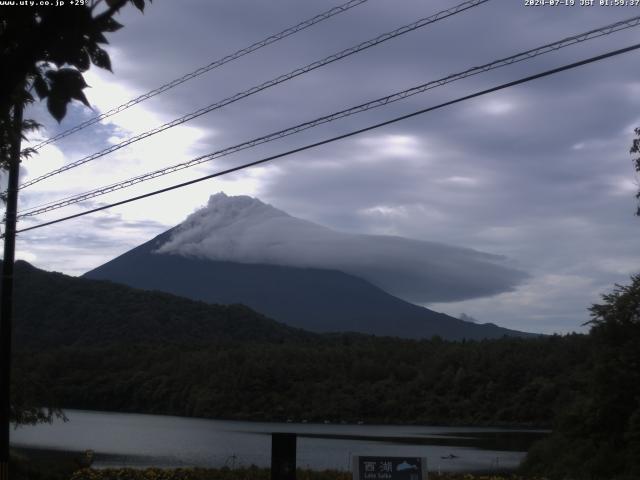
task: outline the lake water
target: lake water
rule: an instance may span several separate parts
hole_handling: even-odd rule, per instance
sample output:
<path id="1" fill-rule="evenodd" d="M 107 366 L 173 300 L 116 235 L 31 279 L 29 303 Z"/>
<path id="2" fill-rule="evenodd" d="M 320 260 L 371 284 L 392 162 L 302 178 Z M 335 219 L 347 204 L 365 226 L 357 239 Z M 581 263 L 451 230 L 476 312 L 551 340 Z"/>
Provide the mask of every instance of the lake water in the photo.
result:
<path id="1" fill-rule="evenodd" d="M 211 420 L 166 416 L 81 411 L 71 410 L 65 412 L 70 422 L 57 421 L 52 424 L 23 427 L 11 431 L 11 445 L 19 448 L 72 451 L 82 452 L 87 449 L 95 450 L 94 468 L 131 466 L 136 467 L 156 466 L 163 467 L 195 466 L 204 467 L 235 467 L 255 465 L 265 467 L 270 466 L 271 432 L 292 432 L 298 434 L 297 463 L 301 468 L 350 470 L 352 455 L 422 456 L 427 458 L 429 471 L 497 471 L 517 468 L 530 444 L 546 433 L 534 430 L 510 430 L 489 428 L 369 425 L 270 423 Z"/>

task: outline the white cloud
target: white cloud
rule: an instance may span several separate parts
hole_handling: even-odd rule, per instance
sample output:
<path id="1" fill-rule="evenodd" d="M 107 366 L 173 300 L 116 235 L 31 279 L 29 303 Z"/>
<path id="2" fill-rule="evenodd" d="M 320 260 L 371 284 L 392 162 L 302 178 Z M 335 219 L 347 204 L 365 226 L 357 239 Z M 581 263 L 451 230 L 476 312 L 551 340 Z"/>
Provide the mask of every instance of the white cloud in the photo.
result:
<path id="1" fill-rule="evenodd" d="M 17 250 L 15 257 L 16 260 L 22 260 L 26 261 L 30 263 L 33 263 L 37 261 L 38 257 L 35 253 L 31 252 L 21 251 Z"/>
<path id="2" fill-rule="evenodd" d="M 488 114 L 498 116 L 504 115 L 509 113 L 515 109 L 515 105 L 513 102 L 505 100 L 492 99 L 481 103 L 480 108 L 481 111 Z"/>
<path id="3" fill-rule="evenodd" d="M 631 178 L 625 177 L 619 177 L 614 179 L 610 182 L 611 186 L 611 194 L 618 196 L 631 196 L 640 190 L 640 185 L 638 181 Z"/>
<path id="4" fill-rule="evenodd" d="M 368 151 L 368 155 L 376 159 L 385 158 L 406 158 L 411 159 L 419 156 L 424 158 L 426 155 L 422 143 L 418 138 L 408 135 L 381 135 L 373 137 L 365 137 L 358 140 L 358 143 L 365 147 Z"/>
<path id="5" fill-rule="evenodd" d="M 450 176 L 437 181 L 440 183 L 459 186 L 466 187 L 471 187 L 479 185 L 479 179 L 467 176 Z"/>
<path id="6" fill-rule="evenodd" d="M 207 206 L 189 216 L 177 229 L 170 240 L 159 249 L 159 253 L 186 255 L 221 261 L 335 269 L 363 278 L 393 294 L 414 302 L 448 301 L 492 295 L 511 289 L 525 277 L 523 273 L 505 265 L 502 258 L 473 250 L 392 236 L 346 234 L 296 218 L 250 197 L 228 197 L 221 193 L 211 197 Z"/>
<path id="7" fill-rule="evenodd" d="M 396 206 L 376 205 L 378 206 L 371 207 L 361 210 L 361 213 L 368 216 L 396 217 L 407 218 L 409 216 L 407 207 L 401 206 Z"/>

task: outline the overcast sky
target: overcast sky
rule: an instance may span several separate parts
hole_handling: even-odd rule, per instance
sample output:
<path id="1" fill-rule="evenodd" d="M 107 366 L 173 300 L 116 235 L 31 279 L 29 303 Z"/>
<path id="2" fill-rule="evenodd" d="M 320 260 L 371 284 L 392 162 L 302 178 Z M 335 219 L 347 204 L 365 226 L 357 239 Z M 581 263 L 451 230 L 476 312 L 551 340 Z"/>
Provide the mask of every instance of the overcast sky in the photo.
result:
<path id="1" fill-rule="evenodd" d="M 46 269 L 78 275 L 178 224 L 217 192 L 251 195 L 293 215 L 346 233 L 394 235 L 472 249 L 506 258 L 512 267 L 529 275 L 515 290 L 479 299 L 426 305 L 456 316 L 463 313 L 510 328 L 540 332 L 584 331 L 588 306 L 617 283 L 625 283 L 639 268 L 638 232 L 640 219 L 634 217 L 636 184 L 629 152 L 634 126 L 640 126 L 640 54 L 636 52 L 492 94 L 249 170 L 97 214 L 19 235 L 17 256 Z M 324 67 L 24 190 L 21 194 L 21 208 L 77 193 L 178 162 L 400 90 L 640 13 L 640 7 L 524 6 L 524 0 L 495 0 Z M 93 68 L 86 74 L 93 111 L 75 105 L 59 127 L 37 105 L 29 113 L 48 127 L 41 136 L 51 135 L 223 56 L 336 5 L 339 1 L 186 0 L 179 2 L 157 0 L 142 15 L 129 6 L 119 17 L 125 28 L 109 37 L 114 74 Z M 25 180 L 328 55 L 459 3 L 451 0 L 370 0 L 362 5 L 160 95 L 96 126 L 42 149 L 40 155 L 24 163 Z M 635 28 L 461 81 L 396 103 L 97 199 L 81 208 L 117 200 L 339 134 L 514 79 L 638 42 L 640 30 Z M 45 220 L 81 210 L 73 207 L 38 217 Z"/>

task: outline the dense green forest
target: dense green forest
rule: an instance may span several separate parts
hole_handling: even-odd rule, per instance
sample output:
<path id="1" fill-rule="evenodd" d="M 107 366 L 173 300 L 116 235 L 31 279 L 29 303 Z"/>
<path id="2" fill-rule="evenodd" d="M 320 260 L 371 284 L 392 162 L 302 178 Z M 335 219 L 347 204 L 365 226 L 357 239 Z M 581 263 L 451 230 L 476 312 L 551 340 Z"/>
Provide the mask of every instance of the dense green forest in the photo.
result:
<path id="1" fill-rule="evenodd" d="M 22 351 L 16 355 L 16 376 L 31 376 L 30 383 L 41 385 L 55 404 L 73 408 L 172 414 L 203 417 L 266 420 L 350 421 L 455 424 L 486 424 L 550 426 L 555 415 L 574 394 L 589 355 L 589 340 L 582 336 L 540 338 L 535 340 L 509 339 L 459 343 L 438 340 L 418 341 L 344 335 L 319 337 L 315 343 L 294 340 L 267 342 L 218 342 L 207 345 L 159 344 L 96 347 L 92 348 L 68 347 L 46 351 Z"/>

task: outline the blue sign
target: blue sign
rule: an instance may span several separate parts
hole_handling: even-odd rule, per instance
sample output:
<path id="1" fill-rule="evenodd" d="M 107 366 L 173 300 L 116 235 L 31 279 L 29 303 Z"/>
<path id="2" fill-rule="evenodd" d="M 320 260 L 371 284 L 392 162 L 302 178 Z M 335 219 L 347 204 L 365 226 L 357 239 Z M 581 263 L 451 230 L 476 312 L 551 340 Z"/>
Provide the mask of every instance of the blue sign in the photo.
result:
<path id="1" fill-rule="evenodd" d="M 354 456 L 353 461 L 353 480 L 427 480 L 427 463 L 425 458 L 417 457 Z"/>

